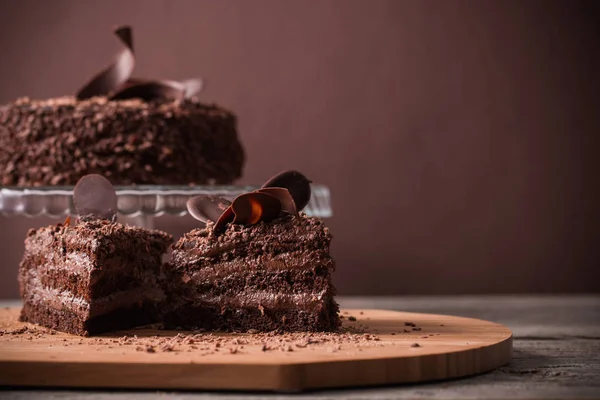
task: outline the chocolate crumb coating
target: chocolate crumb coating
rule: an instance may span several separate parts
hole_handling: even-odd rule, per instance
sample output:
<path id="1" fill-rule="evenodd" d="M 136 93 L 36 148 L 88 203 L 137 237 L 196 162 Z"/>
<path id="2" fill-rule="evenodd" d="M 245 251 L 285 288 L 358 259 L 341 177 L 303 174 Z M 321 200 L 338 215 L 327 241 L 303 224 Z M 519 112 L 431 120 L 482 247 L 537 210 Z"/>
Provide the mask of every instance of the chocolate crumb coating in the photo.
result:
<path id="1" fill-rule="evenodd" d="M 341 325 L 338 315 L 339 308 L 334 299 L 335 289 L 331 281 L 331 273 L 336 266 L 329 253 L 331 234 L 322 221 L 302 214 L 298 217 L 285 214 L 278 219 L 249 226 L 230 224 L 220 236 L 213 233 L 214 223 L 208 222 L 205 229 L 196 229 L 186 234 L 174 245 L 171 261 L 164 266 L 168 284 L 166 289 L 167 299 L 163 322 L 165 327 L 200 328 L 209 330 L 246 331 L 253 329 L 259 331 L 334 331 Z"/>
<path id="2" fill-rule="evenodd" d="M 162 257 L 172 242 L 172 237 L 166 233 L 127 226 L 102 220 L 82 221 L 73 226 L 59 224 L 29 231 L 25 244 L 25 252 L 19 268 L 20 293 L 24 304 L 20 316 L 21 321 L 34 323 L 50 328 L 80 335 L 89 335 L 137 326 L 155 322 L 165 296 L 159 280 Z"/>
<path id="3" fill-rule="evenodd" d="M 236 131 L 236 117 L 228 111 L 215 105 L 206 105 L 195 99 L 146 101 L 135 99 L 109 101 L 104 96 L 78 101 L 73 96 L 40 101 L 23 98 L 0 108 L 0 186 L 40 186 L 73 185 L 84 175 L 96 173 L 108 178 L 114 185 L 146 184 L 167 185 L 208 184 L 229 184 L 241 176 L 245 155 Z"/>

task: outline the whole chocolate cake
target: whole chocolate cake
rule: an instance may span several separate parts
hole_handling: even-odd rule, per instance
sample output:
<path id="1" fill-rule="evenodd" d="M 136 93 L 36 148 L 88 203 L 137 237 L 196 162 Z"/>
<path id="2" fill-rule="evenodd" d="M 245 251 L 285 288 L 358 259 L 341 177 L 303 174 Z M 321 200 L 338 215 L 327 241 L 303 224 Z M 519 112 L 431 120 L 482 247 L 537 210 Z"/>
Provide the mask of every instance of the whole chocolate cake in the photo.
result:
<path id="1" fill-rule="evenodd" d="M 113 64 L 93 78 L 75 96 L 43 100 L 19 99 L 0 108 L 0 185 L 11 186 L 73 185 L 85 174 L 101 174 L 117 185 L 142 184 L 228 184 L 240 177 L 245 159 L 244 151 L 237 135 L 236 118 L 232 113 L 218 106 L 203 104 L 193 96 L 202 86 L 200 79 L 181 82 L 144 80 L 131 77 L 135 61 L 130 27 L 122 27 L 115 32 L 124 46 Z"/>
<path id="2" fill-rule="evenodd" d="M 289 171 L 276 177 L 260 190 L 239 196 L 230 204 L 225 200 L 208 196 L 198 196 L 187 203 L 191 215 L 207 223 L 204 228 L 194 230 L 183 236 L 173 247 L 172 260 L 164 267 L 169 285 L 166 290 L 168 301 L 163 321 L 166 327 L 201 328 L 210 330 L 243 331 L 253 330 L 264 331 L 276 330 L 287 331 L 331 331 L 339 328 L 338 306 L 334 299 L 335 289 L 331 281 L 331 273 L 336 266 L 329 253 L 331 234 L 322 221 L 297 212 L 306 205 L 310 196 L 309 181 L 297 172 Z"/>
<path id="3" fill-rule="evenodd" d="M 116 196 L 106 189 L 111 185 L 98 175 L 91 175 L 83 178 L 77 186 L 74 198 L 80 214 L 79 220 L 74 224 L 69 217 L 65 223 L 29 231 L 25 243 L 25 251 L 19 270 L 20 291 L 23 302 L 20 320 L 83 336 L 156 322 L 165 295 L 158 280 L 163 256 L 172 242 L 172 237 L 166 233 L 125 226 L 113 220 L 116 207 Z"/>

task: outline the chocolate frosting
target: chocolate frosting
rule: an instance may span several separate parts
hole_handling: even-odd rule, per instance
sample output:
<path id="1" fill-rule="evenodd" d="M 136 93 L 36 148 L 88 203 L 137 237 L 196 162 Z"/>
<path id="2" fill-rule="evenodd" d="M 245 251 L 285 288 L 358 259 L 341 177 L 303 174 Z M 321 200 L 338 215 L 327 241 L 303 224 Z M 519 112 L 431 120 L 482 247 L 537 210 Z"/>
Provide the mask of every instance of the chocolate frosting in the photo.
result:
<path id="1" fill-rule="evenodd" d="M 131 77 L 135 64 L 135 57 L 133 49 L 133 36 L 131 27 L 125 26 L 116 28 L 115 33 L 125 47 L 118 53 L 114 62 L 95 76 L 78 91 L 76 95 L 78 101 L 97 96 L 105 96 L 112 100 L 118 100 L 138 98 L 148 101 L 159 99 L 166 99 L 179 100 L 193 96 L 201 90 L 203 82 L 199 79 L 192 79 L 181 82 L 170 80 L 156 80 L 133 78 Z"/>

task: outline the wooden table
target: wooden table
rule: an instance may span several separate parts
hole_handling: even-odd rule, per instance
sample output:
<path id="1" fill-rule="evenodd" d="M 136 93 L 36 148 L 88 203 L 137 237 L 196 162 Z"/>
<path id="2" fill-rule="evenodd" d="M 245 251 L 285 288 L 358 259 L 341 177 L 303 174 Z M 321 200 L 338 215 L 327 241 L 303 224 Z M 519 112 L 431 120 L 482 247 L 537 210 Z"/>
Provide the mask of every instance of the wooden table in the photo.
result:
<path id="1" fill-rule="evenodd" d="M 33 398 L 56 399 L 115 400 L 194 399 L 255 399 L 267 397 L 273 399 L 291 398 L 296 399 L 356 399 L 360 398 L 381 399 L 412 398 L 507 398 L 515 399 L 582 398 L 600 398 L 600 296 L 498 296 L 430 297 L 340 297 L 340 303 L 347 308 L 375 308 L 456 315 L 484 319 L 504 324 L 514 331 L 514 359 L 512 363 L 493 372 L 474 377 L 451 381 L 405 386 L 347 389 L 288 395 L 274 394 L 200 393 L 181 392 L 177 393 L 154 392 L 62 391 L 5 390 L 0 392 L 0 399 L 20 400 Z M 19 303 L 4 301 L 0 306 L 13 306 Z"/>

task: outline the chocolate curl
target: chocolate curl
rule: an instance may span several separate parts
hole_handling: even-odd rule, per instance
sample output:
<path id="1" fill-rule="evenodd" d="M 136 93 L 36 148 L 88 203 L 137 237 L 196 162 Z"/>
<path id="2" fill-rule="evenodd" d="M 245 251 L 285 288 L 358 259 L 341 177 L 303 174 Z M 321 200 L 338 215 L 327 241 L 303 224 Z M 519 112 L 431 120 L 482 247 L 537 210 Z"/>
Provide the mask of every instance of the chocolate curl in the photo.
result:
<path id="1" fill-rule="evenodd" d="M 133 51 L 133 41 L 131 28 L 128 26 L 123 26 L 117 28 L 114 32 L 124 45 L 124 47 L 117 55 L 115 62 L 92 78 L 86 85 L 77 92 L 76 96 L 78 100 L 82 100 L 96 96 L 104 96 L 115 90 L 129 79 L 133 71 L 135 64 L 135 59 Z"/>
<path id="2" fill-rule="evenodd" d="M 309 201 L 311 196 L 311 189 L 310 185 L 311 181 L 298 171 L 288 170 L 280 173 L 271 178 L 260 189 L 272 187 L 284 188 L 288 190 L 295 203 L 296 209 L 300 211 L 305 208 Z"/>
<path id="3" fill-rule="evenodd" d="M 95 174 L 92 174 L 81 177 L 74 188 L 73 201 L 80 219 L 84 219 L 95 218 L 108 220 L 112 222 L 116 220 L 117 208 L 117 196 L 113 186 L 107 179 L 100 175 Z"/>
<path id="4" fill-rule="evenodd" d="M 265 193 L 251 192 L 237 196 L 232 203 L 231 207 L 235 215 L 233 222 L 234 223 L 246 225 L 252 225 L 262 221 L 268 222 L 278 217 L 281 211 L 281 204 L 278 199 Z"/>
<path id="5" fill-rule="evenodd" d="M 187 201 L 188 210 L 193 217 L 204 222 L 217 219 L 212 231 L 217 235 L 223 232 L 229 223 L 248 225 L 252 225 L 262 221 L 267 222 L 277 218 L 283 211 L 298 217 L 298 210 L 302 209 L 308 204 L 311 195 L 310 180 L 297 171 L 289 170 L 278 174 L 269 180 L 258 190 L 240 195 L 216 218 L 217 214 L 228 204 L 224 199 L 207 196 L 198 196 Z"/>
<path id="6" fill-rule="evenodd" d="M 227 225 L 228 224 L 233 222 L 235 218 L 235 215 L 231 206 L 224 211 L 215 224 L 213 229 L 214 233 L 218 235 L 224 231 Z"/>
<path id="7" fill-rule="evenodd" d="M 295 202 L 290 193 L 287 189 L 283 188 L 275 187 L 270 187 L 257 190 L 256 192 L 260 193 L 264 193 L 272 196 L 278 199 L 280 203 L 282 210 L 286 212 L 295 216 L 298 216 L 298 212 L 296 207 Z"/>
<path id="8" fill-rule="evenodd" d="M 194 79 L 189 79 L 182 82 L 181 82 L 185 89 L 185 93 L 184 97 L 189 98 L 194 96 L 202 90 L 204 86 L 204 83 L 202 79 L 198 78 L 192 78 Z"/>
<path id="9" fill-rule="evenodd" d="M 219 219 L 226 209 L 230 206 L 231 202 L 223 198 L 217 196 L 199 195 L 189 199 L 186 204 L 188 212 L 196 219 L 205 223 L 208 221 L 217 222 Z"/>
<path id="10" fill-rule="evenodd" d="M 202 80 L 198 79 L 191 79 L 183 82 L 179 82 L 170 80 L 163 80 L 155 81 L 135 79 L 126 83 L 123 87 L 112 94 L 108 100 L 118 100 L 134 98 L 139 98 L 146 101 L 158 99 L 166 99 L 181 100 L 195 95 L 202 87 Z"/>

